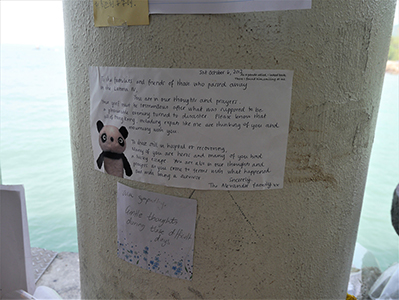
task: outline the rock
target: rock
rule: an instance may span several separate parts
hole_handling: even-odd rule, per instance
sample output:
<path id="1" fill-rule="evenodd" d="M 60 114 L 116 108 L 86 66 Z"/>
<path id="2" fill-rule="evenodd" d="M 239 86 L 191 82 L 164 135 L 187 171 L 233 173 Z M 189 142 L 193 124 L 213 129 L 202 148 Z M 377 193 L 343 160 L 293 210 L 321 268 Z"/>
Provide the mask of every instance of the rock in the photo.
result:
<path id="1" fill-rule="evenodd" d="M 399 235 L 399 183 L 395 190 L 393 196 L 391 212 L 391 221 L 394 228 L 397 234 Z"/>
<path id="2" fill-rule="evenodd" d="M 361 293 L 361 297 L 358 297 L 358 300 L 372 300 L 372 299 L 369 295 L 369 293 L 370 289 L 375 282 L 380 276 L 381 274 L 381 270 L 377 267 L 365 267 L 367 268 L 362 268 L 362 282 Z"/>

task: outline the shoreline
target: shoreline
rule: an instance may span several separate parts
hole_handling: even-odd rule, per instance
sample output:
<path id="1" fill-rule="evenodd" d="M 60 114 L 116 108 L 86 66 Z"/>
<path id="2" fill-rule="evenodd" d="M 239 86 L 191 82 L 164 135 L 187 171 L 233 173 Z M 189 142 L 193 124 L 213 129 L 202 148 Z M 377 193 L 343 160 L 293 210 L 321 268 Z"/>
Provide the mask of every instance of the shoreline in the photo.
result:
<path id="1" fill-rule="evenodd" d="M 390 74 L 397 75 L 399 74 L 399 61 L 392 61 L 388 60 L 386 64 L 386 68 L 385 72 Z"/>

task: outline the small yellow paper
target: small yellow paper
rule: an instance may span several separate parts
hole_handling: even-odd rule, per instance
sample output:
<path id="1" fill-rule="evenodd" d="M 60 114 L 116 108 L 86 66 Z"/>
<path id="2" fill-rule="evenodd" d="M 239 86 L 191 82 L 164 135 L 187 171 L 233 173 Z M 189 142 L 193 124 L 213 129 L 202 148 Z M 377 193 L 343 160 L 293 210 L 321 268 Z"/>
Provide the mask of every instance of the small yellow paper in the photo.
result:
<path id="1" fill-rule="evenodd" d="M 137 25 L 149 25 L 149 15 L 148 0 L 93 0 L 94 18 L 94 22 L 96 27 L 118 26 Z"/>

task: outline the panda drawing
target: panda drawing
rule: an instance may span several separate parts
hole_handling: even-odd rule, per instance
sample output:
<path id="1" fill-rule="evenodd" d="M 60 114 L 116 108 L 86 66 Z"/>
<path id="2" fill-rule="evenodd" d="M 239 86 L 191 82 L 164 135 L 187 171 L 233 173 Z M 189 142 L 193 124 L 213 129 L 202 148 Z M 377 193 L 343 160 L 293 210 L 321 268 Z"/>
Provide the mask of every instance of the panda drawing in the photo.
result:
<path id="1" fill-rule="evenodd" d="M 96 162 L 99 169 L 101 169 L 102 164 L 104 163 L 104 168 L 107 173 L 116 176 L 123 178 L 124 174 L 124 169 L 127 176 L 132 176 L 132 170 L 128 161 L 126 157 L 123 153 L 126 148 L 126 143 L 125 141 L 128 135 L 127 129 L 123 126 L 118 129 L 117 127 L 110 125 L 105 125 L 100 121 L 96 123 L 99 134 L 99 144 L 102 150 L 102 152 L 99 156 Z"/>

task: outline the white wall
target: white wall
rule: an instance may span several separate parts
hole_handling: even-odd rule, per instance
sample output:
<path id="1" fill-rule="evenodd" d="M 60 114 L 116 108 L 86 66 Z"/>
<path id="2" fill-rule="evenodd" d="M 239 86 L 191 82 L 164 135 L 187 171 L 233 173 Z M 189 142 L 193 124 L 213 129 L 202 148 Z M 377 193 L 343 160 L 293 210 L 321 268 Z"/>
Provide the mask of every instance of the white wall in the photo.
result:
<path id="1" fill-rule="evenodd" d="M 261 299 L 275 298 L 296 299 L 344 298 L 347 285 L 377 113 L 396 0 L 383 1 L 313 0 L 312 10 L 218 15 L 151 15 L 150 25 L 120 28 L 95 28 L 93 23 L 92 0 L 64 0 L 67 71 L 76 198 L 83 298 L 214 299 L 222 298 Z M 245 192 L 205 191 L 171 188 L 118 179 L 94 170 L 90 139 L 88 65 L 177 68 L 242 68 L 294 70 L 294 78 L 284 188 L 280 190 Z M 137 268 L 116 257 L 116 180 L 133 187 L 166 194 L 197 199 L 198 211 L 194 259 L 194 275 L 192 281 L 174 279 Z"/>

